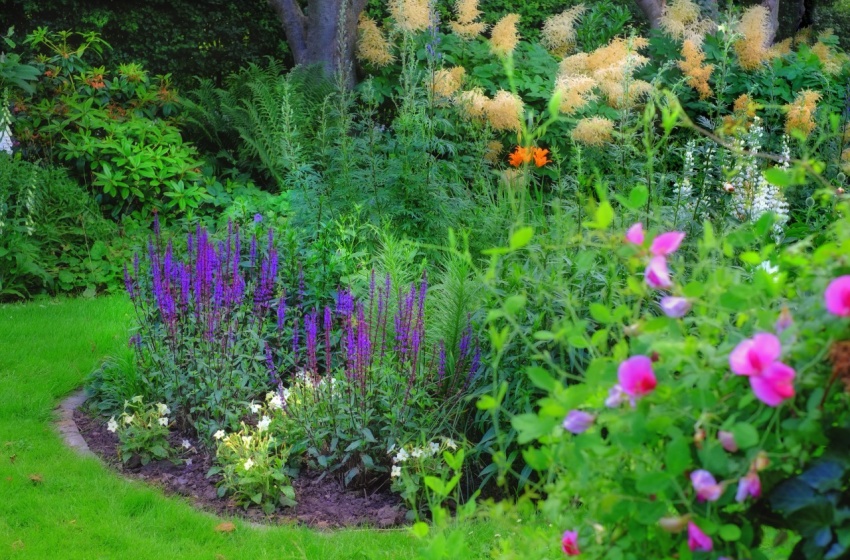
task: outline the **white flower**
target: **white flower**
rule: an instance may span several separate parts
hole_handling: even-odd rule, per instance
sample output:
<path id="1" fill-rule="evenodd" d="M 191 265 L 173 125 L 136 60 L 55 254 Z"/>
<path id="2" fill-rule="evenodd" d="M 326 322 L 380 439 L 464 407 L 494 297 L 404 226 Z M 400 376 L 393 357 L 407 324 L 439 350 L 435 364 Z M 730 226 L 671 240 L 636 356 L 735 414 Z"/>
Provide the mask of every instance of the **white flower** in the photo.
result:
<path id="1" fill-rule="evenodd" d="M 411 457 L 415 458 L 419 458 L 425 455 L 425 450 L 421 448 L 415 448 L 410 453 Z"/>
<path id="2" fill-rule="evenodd" d="M 274 410 L 283 409 L 283 402 L 279 394 L 275 394 L 273 398 L 269 402 L 269 407 Z"/>
<path id="3" fill-rule="evenodd" d="M 261 408 L 261 405 L 252 401 L 250 405 L 249 406 L 252 414 L 257 414 Z"/>
<path id="4" fill-rule="evenodd" d="M 169 408 L 166 404 L 161 403 L 157 403 L 156 406 L 161 417 L 162 416 L 167 416 L 171 412 Z"/>
<path id="5" fill-rule="evenodd" d="M 449 438 L 448 438 L 446 439 L 445 440 L 445 445 L 449 448 L 453 450 L 457 450 L 457 444 L 453 439 Z"/>
<path id="6" fill-rule="evenodd" d="M 185 462 L 186 466 L 191 466 L 192 464 L 192 459 L 187 459 Z"/>
<path id="7" fill-rule="evenodd" d="M 261 420 L 258 422 L 257 426 L 260 432 L 264 432 L 265 431 L 269 428 L 271 420 L 268 416 L 263 416 Z"/>
<path id="8" fill-rule="evenodd" d="M 249 459 L 246 460 L 244 464 L 244 467 L 246 471 L 251 469 L 254 465 L 254 464 L 253 460 L 249 458 Z"/>
<path id="9" fill-rule="evenodd" d="M 137 395 L 132 398 L 131 401 L 135 403 L 140 403 L 143 401 L 143 397 L 141 395 Z"/>
<path id="10" fill-rule="evenodd" d="M 763 270 L 772 276 L 778 274 L 779 270 L 778 266 L 773 265 L 770 261 L 765 261 L 760 264 L 757 268 Z"/>
<path id="11" fill-rule="evenodd" d="M 134 419 L 135 419 L 134 415 L 124 415 L 123 418 L 125 425 L 129 425 L 129 424 L 133 423 Z"/>
<path id="12" fill-rule="evenodd" d="M 396 463 L 401 463 L 405 461 L 410 458 L 410 456 L 406 450 L 407 449 L 401 448 L 394 458 L 393 457 L 393 462 Z"/>
<path id="13" fill-rule="evenodd" d="M 158 423 L 162 426 L 167 426 L 169 422 L 169 421 L 167 417 L 161 417 L 160 419 L 159 417 Z"/>
<path id="14" fill-rule="evenodd" d="M 111 417 L 107 424 L 107 428 L 110 432 L 114 433 L 117 431 L 118 425 L 114 417 Z"/>
<path id="15" fill-rule="evenodd" d="M 224 431 L 220 429 L 221 430 L 216 431 L 213 436 L 215 440 L 220 440 L 225 437 L 225 433 Z"/>
<path id="16" fill-rule="evenodd" d="M 276 393 L 274 392 L 267 392 L 266 399 L 266 401 L 269 401 L 273 399 L 276 395 Z"/>
<path id="17" fill-rule="evenodd" d="M 391 473 L 391 477 L 396 478 L 394 477 L 399 477 L 401 474 L 401 467 L 397 465 L 396 465 L 392 467 Z"/>
<path id="18" fill-rule="evenodd" d="M 249 436 L 242 436 L 242 438 L 241 438 L 244 445 L 246 446 L 250 445 L 250 444 L 252 440 L 252 436 L 248 435 Z"/>
<path id="19" fill-rule="evenodd" d="M 192 446 L 191 442 L 187 439 L 183 439 L 182 442 L 182 447 L 185 449 L 190 449 Z"/>
<path id="20" fill-rule="evenodd" d="M 430 442 L 429 445 L 430 455 L 434 455 L 438 452 L 440 447 L 438 443 L 434 442 Z"/>

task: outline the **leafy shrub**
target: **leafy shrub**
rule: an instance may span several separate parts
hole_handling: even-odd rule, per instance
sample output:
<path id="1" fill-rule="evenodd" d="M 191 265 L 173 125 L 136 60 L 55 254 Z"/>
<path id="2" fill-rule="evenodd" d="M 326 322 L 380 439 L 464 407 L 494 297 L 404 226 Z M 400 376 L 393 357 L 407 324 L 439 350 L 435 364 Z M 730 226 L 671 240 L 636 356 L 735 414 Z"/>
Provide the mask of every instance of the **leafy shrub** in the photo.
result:
<path id="1" fill-rule="evenodd" d="M 90 294 L 113 281 L 116 272 L 110 261 L 111 254 L 108 244 L 116 228 L 102 217 L 97 206 L 87 193 L 71 180 L 61 170 L 41 167 L 0 152 L 0 298 L 5 299 L 26 297 L 39 293 L 77 292 L 87 290 Z"/>
<path id="2" fill-rule="evenodd" d="M 565 255 L 587 253 L 616 263 L 616 272 L 605 270 L 601 260 L 589 266 L 608 279 L 605 284 L 617 297 L 594 297 L 586 315 L 579 300 L 566 302 L 563 316 L 555 324 L 516 322 L 526 312 L 523 294 L 513 289 L 501 292 L 502 306 L 489 313 L 491 341 L 500 368 L 509 341 L 519 340 L 534 363 L 523 365 L 526 380 L 543 393 L 530 410 L 514 412 L 506 407 L 507 384 L 493 387 L 477 404 L 495 419 L 509 414 L 527 470 L 527 492 L 542 516 L 525 535 L 540 554 L 557 549 L 638 557 L 698 556 L 706 551 L 729 557 L 760 557 L 764 527 L 779 523 L 771 506 L 789 517 L 784 526 L 797 528 L 807 537 L 797 545 L 797 558 L 844 553 L 839 536 L 843 520 L 822 507 L 830 500 L 843 499 L 837 490 L 828 498 L 820 494 L 836 487 L 845 470 L 823 465 L 837 460 L 829 445 L 830 426 L 845 427 L 847 392 L 833 384 L 843 358 L 838 349 L 847 335 L 847 304 L 839 304 L 846 284 L 848 207 L 842 202 L 838 219 L 821 248 L 809 253 L 809 238 L 780 251 L 772 242 L 771 215 L 719 238 L 707 224 L 702 237 L 684 252 L 676 250 L 683 232 L 644 237 L 640 227 L 610 229 L 614 215 L 601 206 L 583 234 L 553 249 Z M 573 279 L 553 277 L 551 283 L 561 292 L 574 289 Z M 496 457 L 502 469 L 516 473 L 516 458 Z M 513 250 L 540 250 L 517 239 Z M 571 359 L 579 351 L 586 353 L 582 360 Z"/>
<path id="3" fill-rule="evenodd" d="M 109 431 L 116 433 L 119 439 L 118 454 L 120 459 L 125 463 L 134 463 L 138 461 L 142 465 L 146 465 L 152 460 L 160 460 L 167 459 L 174 454 L 168 441 L 169 427 L 170 421 L 168 417 L 170 410 L 166 405 L 161 403 L 151 406 L 145 406 L 143 396 L 136 396 L 124 403 L 123 411 L 117 420 L 112 416 L 108 423 Z"/>
<path id="4" fill-rule="evenodd" d="M 33 48 L 47 51 L 36 62 L 42 74 L 33 100 L 16 102 L 15 130 L 23 152 L 29 159 L 46 158 L 56 163 L 64 162 L 86 182 L 90 179 L 100 202 L 111 208 L 115 216 L 145 207 L 172 209 L 190 213 L 207 199 L 206 180 L 201 171 L 202 163 L 196 149 L 184 141 L 173 121 L 179 102 L 167 75 L 153 79 L 137 64 L 120 65 L 111 80 L 106 67 L 94 67 L 88 60 L 88 53 L 100 54 L 109 47 L 97 34 L 53 33 L 42 27 L 26 38 Z"/>
<path id="5" fill-rule="evenodd" d="M 252 409 L 256 413 L 260 413 L 261 418 L 256 427 L 248 426 L 243 422 L 240 429 L 227 435 L 223 430 L 215 432 L 216 446 L 216 461 L 218 465 L 211 468 L 207 476 L 220 475 L 221 479 L 218 483 L 218 496 L 230 494 L 237 503 L 246 507 L 253 504 L 260 505 L 268 514 L 279 505 L 288 506 L 295 505 L 293 488 L 289 483 L 289 478 L 285 471 L 290 449 L 279 439 L 282 434 L 271 428 L 271 417 L 275 416 L 275 408 L 268 402 L 264 405 L 257 405 Z"/>

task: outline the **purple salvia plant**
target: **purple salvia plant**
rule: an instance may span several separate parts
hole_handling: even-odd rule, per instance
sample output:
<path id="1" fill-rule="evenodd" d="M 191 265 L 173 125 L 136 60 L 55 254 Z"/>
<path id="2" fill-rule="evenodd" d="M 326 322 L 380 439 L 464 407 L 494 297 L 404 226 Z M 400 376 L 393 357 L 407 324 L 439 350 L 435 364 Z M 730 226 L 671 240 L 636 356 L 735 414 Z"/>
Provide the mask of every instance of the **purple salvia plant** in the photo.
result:
<path id="1" fill-rule="evenodd" d="M 314 311 L 306 315 L 304 320 L 306 337 L 307 363 L 307 368 L 312 375 L 318 374 L 317 361 L 317 340 L 318 336 L 317 313 Z"/>

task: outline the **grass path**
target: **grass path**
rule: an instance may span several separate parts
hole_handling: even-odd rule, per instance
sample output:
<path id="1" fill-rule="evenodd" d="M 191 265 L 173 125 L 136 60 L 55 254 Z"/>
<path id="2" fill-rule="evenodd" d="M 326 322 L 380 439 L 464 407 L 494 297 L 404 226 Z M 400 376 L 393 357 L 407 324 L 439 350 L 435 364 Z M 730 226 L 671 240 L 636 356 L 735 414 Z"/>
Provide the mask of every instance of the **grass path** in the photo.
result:
<path id="1" fill-rule="evenodd" d="M 195 510 L 182 500 L 163 496 L 159 491 L 116 475 L 94 459 L 81 458 L 65 447 L 52 424 L 56 402 L 80 386 L 88 373 L 107 355 L 126 344 L 131 308 L 124 297 L 66 300 L 0 306 L 0 559 L 53 559 L 62 560 L 129 559 L 136 560 L 207 559 L 214 560 L 411 558 L 418 544 L 404 531 L 353 530 L 325 533 L 290 526 L 256 529 L 235 520 L 237 530 L 227 535 L 213 530 L 222 519 Z"/>

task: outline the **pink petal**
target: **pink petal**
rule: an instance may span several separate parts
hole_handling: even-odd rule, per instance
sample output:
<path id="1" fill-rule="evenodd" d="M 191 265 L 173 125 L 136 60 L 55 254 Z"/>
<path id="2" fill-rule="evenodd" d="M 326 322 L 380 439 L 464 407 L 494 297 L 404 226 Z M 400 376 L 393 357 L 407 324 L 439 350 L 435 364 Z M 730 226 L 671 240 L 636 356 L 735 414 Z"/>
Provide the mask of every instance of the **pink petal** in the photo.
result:
<path id="1" fill-rule="evenodd" d="M 691 551 L 703 551 L 707 552 L 713 550 L 713 543 L 711 538 L 703 532 L 701 530 L 696 524 L 689 520 L 688 527 L 688 546 Z"/>
<path id="2" fill-rule="evenodd" d="M 767 367 L 760 375 L 754 375 L 750 377 L 751 386 L 757 398 L 769 406 L 775 407 L 780 405 L 785 400 L 791 398 L 795 395 L 795 391 L 793 383 L 795 377 L 795 373 L 794 369 L 781 362 L 775 362 Z"/>
<path id="3" fill-rule="evenodd" d="M 732 453 L 737 452 L 739 448 L 733 434 L 727 431 L 718 431 L 718 439 L 724 449 L 728 452 Z"/>
<path id="4" fill-rule="evenodd" d="M 718 484 L 713 476 L 709 471 L 703 470 L 698 470 L 691 473 L 690 477 L 699 501 L 716 501 L 722 495 L 723 491 L 722 486 Z"/>
<path id="5" fill-rule="evenodd" d="M 691 307 L 691 304 L 687 298 L 674 296 L 664 296 L 660 302 L 660 306 L 665 315 L 672 318 L 680 318 L 687 314 Z"/>
<path id="6" fill-rule="evenodd" d="M 759 333 L 751 339 L 744 339 L 730 354 L 729 360 L 732 371 L 739 375 L 753 375 L 759 373 L 781 356 L 781 343 L 775 335 L 767 333 Z"/>
<path id="7" fill-rule="evenodd" d="M 621 363 L 618 369 L 618 380 L 623 392 L 631 397 L 641 396 L 651 392 L 656 388 L 657 380 L 652 369 L 652 363 L 650 358 L 642 355 L 638 355 L 630 358 Z"/>
<path id="8" fill-rule="evenodd" d="M 625 235 L 625 240 L 629 243 L 637 245 L 641 245 L 644 243 L 645 235 L 643 229 L 642 223 L 638 222 L 631 226 L 627 231 Z"/>
<path id="9" fill-rule="evenodd" d="M 672 287 L 672 282 L 665 257 L 661 256 L 651 258 L 645 271 L 645 281 L 651 288 L 658 289 L 666 289 Z"/>
<path id="10" fill-rule="evenodd" d="M 760 479 L 757 473 L 751 472 L 740 479 L 736 495 L 736 501 L 740 503 L 744 502 L 749 497 L 758 498 L 761 494 L 761 486 Z"/>
<path id="11" fill-rule="evenodd" d="M 678 249 L 685 236 L 685 232 L 668 232 L 655 237 L 649 251 L 656 256 L 665 256 L 673 253 Z"/>
<path id="12" fill-rule="evenodd" d="M 578 533 L 575 531 L 564 531 L 562 538 L 562 551 L 568 556 L 578 556 L 580 552 L 578 545 Z"/>
<path id="13" fill-rule="evenodd" d="M 824 296 L 827 311 L 835 315 L 843 317 L 850 317 L 850 275 L 845 275 L 832 280 L 825 291 Z"/>

